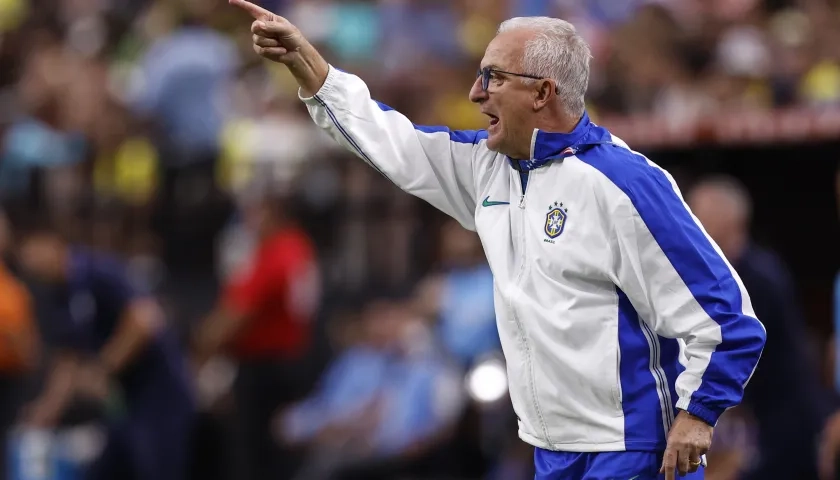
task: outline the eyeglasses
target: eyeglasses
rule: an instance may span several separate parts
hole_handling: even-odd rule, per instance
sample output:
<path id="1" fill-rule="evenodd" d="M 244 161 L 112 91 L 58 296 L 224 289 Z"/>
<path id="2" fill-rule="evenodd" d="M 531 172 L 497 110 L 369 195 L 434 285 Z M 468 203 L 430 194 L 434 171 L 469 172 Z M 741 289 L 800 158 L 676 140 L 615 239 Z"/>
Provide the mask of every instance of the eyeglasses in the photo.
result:
<path id="1" fill-rule="evenodd" d="M 499 73 L 513 76 L 533 79 L 540 80 L 546 77 L 517 73 L 495 69 L 491 67 L 485 67 L 478 70 L 477 74 L 477 78 L 480 77 L 481 79 L 481 85 L 483 90 L 486 91 L 488 90 L 489 84 L 491 78 L 494 73 Z"/>

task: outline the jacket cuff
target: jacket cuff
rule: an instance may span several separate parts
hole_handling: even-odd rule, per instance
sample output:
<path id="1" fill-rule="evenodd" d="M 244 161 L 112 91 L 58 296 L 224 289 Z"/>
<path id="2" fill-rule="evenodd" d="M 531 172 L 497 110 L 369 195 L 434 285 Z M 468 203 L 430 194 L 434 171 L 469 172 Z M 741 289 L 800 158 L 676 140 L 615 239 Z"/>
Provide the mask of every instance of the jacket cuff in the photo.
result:
<path id="1" fill-rule="evenodd" d="M 687 398 L 683 399 L 681 398 L 677 403 L 676 407 L 681 410 L 683 410 L 701 419 L 712 427 L 714 427 L 723 411 L 719 412 L 710 409 L 698 403 Z"/>
<path id="2" fill-rule="evenodd" d="M 316 97 L 323 97 L 327 96 L 336 89 L 337 76 L 339 75 L 339 70 L 331 65 L 329 65 L 328 73 L 324 83 L 315 95 L 307 97 L 302 96 L 302 89 L 298 88 L 298 98 L 305 104 L 319 107 L 320 103 Z"/>

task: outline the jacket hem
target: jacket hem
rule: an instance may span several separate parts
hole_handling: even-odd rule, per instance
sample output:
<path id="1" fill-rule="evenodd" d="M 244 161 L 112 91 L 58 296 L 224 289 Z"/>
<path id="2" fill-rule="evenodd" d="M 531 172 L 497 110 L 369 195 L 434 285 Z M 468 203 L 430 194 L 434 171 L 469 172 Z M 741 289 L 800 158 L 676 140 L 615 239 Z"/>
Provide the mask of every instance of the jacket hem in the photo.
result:
<path id="1" fill-rule="evenodd" d="M 665 450 L 666 445 L 658 441 L 633 441 L 627 442 L 621 441 L 598 443 L 549 443 L 525 432 L 520 429 L 518 433 L 520 439 L 530 445 L 541 449 L 553 451 L 576 452 L 586 453 L 599 452 L 632 451 L 638 451 L 661 452 Z"/>

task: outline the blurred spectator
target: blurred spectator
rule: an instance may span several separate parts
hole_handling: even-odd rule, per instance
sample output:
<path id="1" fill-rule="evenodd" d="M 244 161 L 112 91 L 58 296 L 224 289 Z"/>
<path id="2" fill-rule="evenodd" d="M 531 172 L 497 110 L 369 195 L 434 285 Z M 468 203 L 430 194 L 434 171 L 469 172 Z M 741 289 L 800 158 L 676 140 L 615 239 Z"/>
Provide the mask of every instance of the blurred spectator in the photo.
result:
<path id="1" fill-rule="evenodd" d="M 3 452 L 7 451 L 6 442 L 15 423 L 18 410 L 26 399 L 28 378 L 38 364 L 39 342 L 30 293 L 24 284 L 15 278 L 7 268 L 4 262 L 10 242 L 10 231 L 4 212 L 0 210 L 0 436 L 0 446 Z M 7 470 L 4 454 L 0 459 L 0 479 L 5 479 Z"/>
<path id="2" fill-rule="evenodd" d="M 840 412 L 836 412 L 828 421 L 823 432 L 823 436 L 820 451 L 820 474 L 822 480 L 834 479 L 840 471 Z M 833 371 L 833 385 L 836 393 L 840 391 L 840 340 L 840 291 L 840 270 L 836 276 L 834 285 L 832 310 L 833 316 L 834 336 L 829 342 L 827 352 L 829 371 Z M 840 164 L 838 164 L 835 176 L 835 191 L 837 211 L 840 215 Z"/>
<path id="3" fill-rule="evenodd" d="M 768 340 L 759 364 L 746 391 L 744 404 L 754 416 L 758 433 L 757 459 L 742 462 L 744 478 L 771 479 L 816 478 L 816 444 L 823 423 L 835 406 L 834 399 L 823 388 L 817 374 L 818 368 L 810 346 L 792 277 L 783 263 L 776 254 L 753 243 L 749 232 L 752 213 L 752 202 L 745 188 L 735 178 L 716 176 L 700 180 L 686 195 L 692 210 L 735 268 L 749 293 L 754 311 L 766 327 Z"/>
<path id="4" fill-rule="evenodd" d="M 213 356 L 227 352 L 236 360 L 238 371 L 233 387 L 237 433 L 235 445 L 238 452 L 237 479 L 254 480 L 289 478 L 297 462 L 295 453 L 279 449 L 271 437 L 270 419 L 276 410 L 301 398 L 308 388 L 310 374 L 309 361 L 315 319 L 320 299 L 320 275 L 315 252 L 308 235 L 300 229 L 290 215 L 282 195 L 262 190 L 258 181 L 245 196 L 243 208 L 246 241 L 244 249 L 228 257 L 226 284 L 217 306 L 198 329 L 195 341 L 195 363 L 199 369 Z M 254 248 L 248 253 L 250 243 Z"/>
<path id="5" fill-rule="evenodd" d="M 22 234 L 19 257 L 26 272 L 49 289 L 49 321 L 58 333 L 55 360 L 43 390 L 27 410 L 24 421 L 28 426 L 46 428 L 62 426 L 74 398 L 86 398 L 104 405 L 120 395 L 124 398 L 124 416 L 110 411 L 107 445 L 90 472 L 91 479 L 135 478 L 139 479 L 178 480 L 185 476 L 194 408 L 183 357 L 168 329 L 160 308 L 143 288 L 132 283 L 118 260 L 69 245 L 50 227 L 35 226 Z"/>
<path id="6" fill-rule="evenodd" d="M 450 435 L 463 405 L 463 393 L 458 381 L 458 376 L 436 350 L 431 333 L 405 300 L 380 298 L 372 301 L 364 307 L 353 338 L 343 339 L 348 345 L 327 370 L 317 391 L 303 402 L 287 410 L 279 420 L 279 433 L 284 442 L 308 446 L 308 460 L 296 479 L 384 480 L 404 475 L 444 473 L 447 466 L 441 459 L 443 441 Z"/>
<path id="7" fill-rule="evenodd" d="M 221 129 L 228 109 L 227 98 L 223 93 L 239 65 L 239 56 L 234 44 L 210 25 L 206 6 L 184 3 L 188 9 L 177 28 L 152 43 L 138 62 L 138 73 L 132 103 L 139 116 L 152 118 L 157 122 L 158 134 L 164 152 L 165 166 L 169 169 L 206 162 L 217 154 Z"/>
<path id="8" fill-rule="evenodd" d="M 493 277 L 485 258 L 477 235 L 464 229 L 456 221 L 448 220 L 443 226 L 440 236 L 441 263 L 439 271 L 425 280 L 420 291 L 420 309 L 428 316 L 437 320 L 437 335 L 441 340 L 445 350 L 464 368 L 469 368 L 480 357 L 500 351 L 501 347 L 495 322 Z"/>
<path id="9" fill-rule="evenodd" d="M 30 295 L 26 286 L 13 275 L 7 268 L 5 264 L 11 239 L 11 235 L 5 213 L 0 209 L 0 260 L 0 284 L 0 288 L 3 292 L 0 296 L 0 348 L 0 370 L 5 378 L 9 380 L 31 370 L 36 366 L 39 352 L 37 329 L 33 314 Z"/>
<path id="10" fill-rule="evenodd" d="M 32 172 L 39 167 L 50 167 L 55 170 L 73 165 L 83 160 L 87 152 L 87 143 L 83 133 L 73 128 L 80 126 L 78 120 L 95 100 L 89 97 L 86 106 L 74 112 L 66 107 L 76 92 L 80 75 L 73 75 L 75 68 L 81 66 L 79 61 L 62 51 L 62 45 L 55 32 L 45 29 L 36 29 L 32 35 L 32 52 L 23 62 L 21 77 L 15 88 L 17 98 L 21 108 L 17 115 L 12 114 L 11 123 L 3 136 L 0 152 L 0 189 L 4 198 L 19 198 L 32 188 Z"/>

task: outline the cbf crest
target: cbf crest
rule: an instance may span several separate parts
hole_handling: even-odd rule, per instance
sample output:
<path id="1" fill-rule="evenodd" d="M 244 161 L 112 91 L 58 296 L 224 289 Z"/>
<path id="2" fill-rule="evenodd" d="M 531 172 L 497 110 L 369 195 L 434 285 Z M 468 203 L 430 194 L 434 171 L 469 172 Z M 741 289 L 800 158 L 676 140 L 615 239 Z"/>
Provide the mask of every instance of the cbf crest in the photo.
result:
<path id="1" fill-rule="evenodd" d="M 545 220 L 544 231 L 548 238 L 546 242 L 551 243 L 563 233 L 568 217 L 568 208 L 565 207 L 563 203 L 554 202 L 552 205 L 549 205 Z"/>

